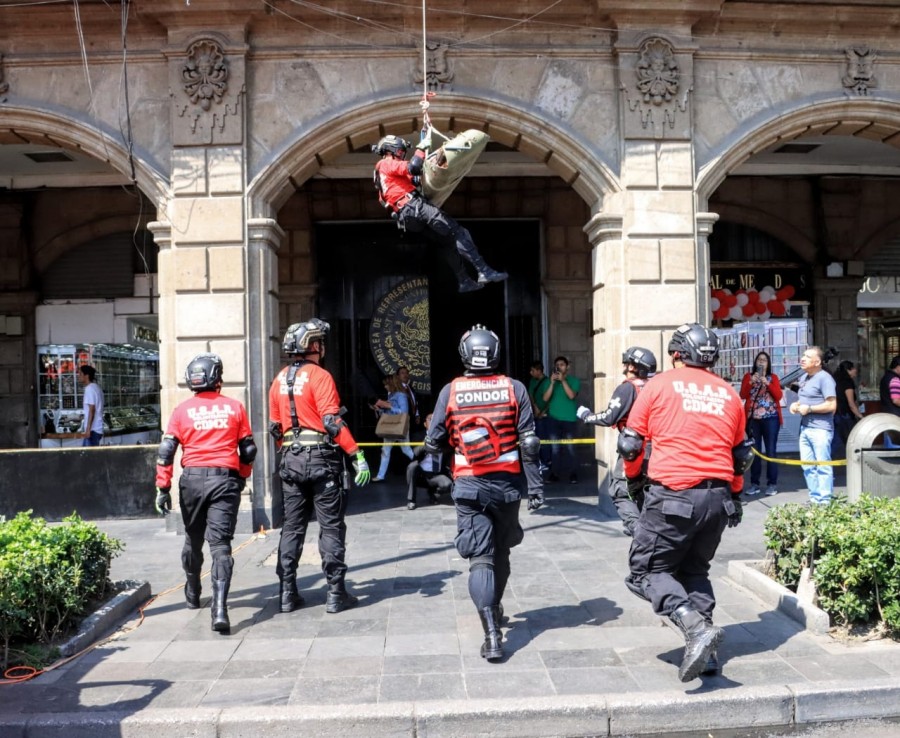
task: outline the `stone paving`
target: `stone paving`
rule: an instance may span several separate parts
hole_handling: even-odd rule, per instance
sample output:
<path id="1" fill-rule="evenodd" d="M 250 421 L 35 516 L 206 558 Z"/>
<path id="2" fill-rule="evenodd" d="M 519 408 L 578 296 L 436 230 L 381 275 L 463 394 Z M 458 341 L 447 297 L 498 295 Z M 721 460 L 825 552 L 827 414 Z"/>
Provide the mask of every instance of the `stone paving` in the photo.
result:
<path id="1" fill-rule="evenodd" d="M 721 675 L 681 684 L 676 677 L 683 639 L 623 586 L 629 542 L 606 499 L 599 505 L 592 483 L 546 485 L 547 505 L 533 515 L 522 509 L 525 542 L 513 551 L 512 572 L 506 596 L 505 661 L 493 665 L 480 658 L 481 626 L 467 593 L 467 567 L 454 550 L 455 516 L 450 500 L 408 511 L 400 478 L 353 492 L 348 519 L 348 586 L 360 599 L 359 607 L 334 615 L 325 614 L 325 587 L 315 547 L 317 527 L 310 529 L 298 579 L 306 605 L 292 614 L 279 613 L 274 558 L 279 533 L 238 537 L 235 573 L 230 599 L 231 635 L 211 632 L 208 607 L 194 612 L 184 607 L 179 568 L 180 538 L 160 520 L 100 521 L 99 526 L 126 541 L 126 553 L 115 561 L 114 578 L 148 579 L 157 597 L 144 609 L 142 624 L 135 613 L 115 639 L 32 681 L 0 689 L 0 717 L 93 711 L 151 715 L 157 708 L 225 708 L 241 706 L 356 707 L 402 703 L 502 703 L 539 698 L 605 697 L 712 695 L 730 689 L 732 698 L 754 687 L 824 688 L 837 685 L 900 684 L 900 645 L 890 642 L 847 645 L 810 632 L 726 579 L 728 560 L 764 558 L 763 520 L 770 506 L 806 500 L 799 469 L 785 469 L 780 495 L 753 499 L 746 505 L 743 525 L 726 531 L 712 571 L 718 602 L 715 621 L 725 628 Z M 204 605 L 208 600 L 208 579 L 204 579 Z"/>

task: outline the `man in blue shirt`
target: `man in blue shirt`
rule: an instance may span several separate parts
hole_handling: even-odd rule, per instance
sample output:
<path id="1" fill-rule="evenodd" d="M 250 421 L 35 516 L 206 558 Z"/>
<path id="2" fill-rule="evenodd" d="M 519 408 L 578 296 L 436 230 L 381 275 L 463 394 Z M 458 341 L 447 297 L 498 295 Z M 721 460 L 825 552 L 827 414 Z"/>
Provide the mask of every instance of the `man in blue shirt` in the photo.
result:
<path id="1" fill-rule="evenodd" d="M 791 404 L 790 413 L 802 415 L 799 438 L 800 461 L 831 461 L 831 445 L 834 432 L 834 415 L 836 408 L 836 391 L 834 378 L 823 368 L 823 352 L 818 346 L 809 346 L 801 357 L 800 364 L 806 375 L 800 382 L 797 401 Z M 811 502 L 825 504 L 831 500 L 833 489 L 833 467 L 828 464 L 803 465 L 803 470 Z"/>

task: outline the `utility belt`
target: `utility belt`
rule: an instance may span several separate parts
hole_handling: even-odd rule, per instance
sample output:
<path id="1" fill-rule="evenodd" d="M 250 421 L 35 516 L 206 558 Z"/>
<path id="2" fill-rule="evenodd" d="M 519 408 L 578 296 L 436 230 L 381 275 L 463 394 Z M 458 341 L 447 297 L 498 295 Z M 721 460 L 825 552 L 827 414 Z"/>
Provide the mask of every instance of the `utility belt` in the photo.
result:
<path id="1" fill-rule="evenodd" d="M 659 486 L 668 491 L 677 492 L 682 492 L 691 489 L 709 489 L 721 487 L 730 488 L 731 482 L 726 480 L 710 478 L 711 479 L 704 479 L 695 484 L 690 487 L 680 490 L 674 490 L 655 480 L 648 480 L 649 485 Z"/>
<path id="2" fill-rule="evenodd" d="M 411 201 L 419 196 L 417 191 L 414 190 L 404 195 L 396 201 L 394 202 L 392 206 L 394 213 L 399 213 L 399 211 Z"/>
<path id="3" fill-rule="evenodd" d="M 330 437 L 324 433 L 308 429 L 302 429 L 296 432 L 292 430 L 287 431 L 283 436 L 283 441 L 292 445 L 309 446 L 321 445 L 326 444 L 330 445 Z"/>
<path id="4" fill-rule="evenodd" d="M 182 475 L 193 476 L 227 476 L 235 478 L 241 478 L 238 470 L 220 467 L 185 467 L 182 471 Z"/>

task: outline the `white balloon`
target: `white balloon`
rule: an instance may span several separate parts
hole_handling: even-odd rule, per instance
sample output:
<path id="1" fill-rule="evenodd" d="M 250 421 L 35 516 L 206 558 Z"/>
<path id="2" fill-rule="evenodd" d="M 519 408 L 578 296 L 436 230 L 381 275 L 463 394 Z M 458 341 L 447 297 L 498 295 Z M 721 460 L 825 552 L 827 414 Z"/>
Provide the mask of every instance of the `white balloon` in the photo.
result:
<path id="1" fill-rule="evenodd" d="M 785 315 L 789 315 L 790 314 L 791 304 L 789 300 L 783 300 L 782 303 L 784 307 L 785 311 Z"/>
<path id="2" fill-rule="evenodd" d="M 711 298 L 710 303 L 710 308 L 712 312 L 717 311 L 720 307 L 720 302 L 718 298 Z"/>
<path id="3" fill-rule="evenodd" d="M 764 313 L 757 315 L 757 318 L 761 320 L 768 320 L 771 316 L 771 312 L 767 309 Z"/>
<path id="4" fill-rule="evenodd" d="M 741 320 L 744 316 L 741 307 L 737 305 L 729 309 L 729 317 L 734 320 Z"/>
<path id="5" fill-rule="evenodd" d="M 724 288 L 721 290 L 724 294 L 729 295 L 733 294 L 729 288 Z"/>
<path id="6" fill-rule="evenodd" d="M 766 286 L 760 292 L 760 301 L 767 302 L 775 298 L 775 291 L 771 286 Z"/>
<path id="7" fill-rule="evenodd" d="M 739 293 L 736 297 L 738 306 L 742 307 L 748 304 L 749 298 L 747 294 L 743 293 Z"/>

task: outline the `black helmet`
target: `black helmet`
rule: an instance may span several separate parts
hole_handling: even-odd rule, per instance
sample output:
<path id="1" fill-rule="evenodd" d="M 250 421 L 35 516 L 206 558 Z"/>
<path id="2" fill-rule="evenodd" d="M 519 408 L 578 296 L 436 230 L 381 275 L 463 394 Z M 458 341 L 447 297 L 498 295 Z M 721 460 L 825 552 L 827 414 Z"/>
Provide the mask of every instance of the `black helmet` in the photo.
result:
<path id="1" fill-rule="evenodd" d="M 194 392 L 200 392 L 214 390 L 222 382 L 223 368 L 222 360 L 217 354 L 209 353 L 204 353 L 196 356 L 188 364 L 185 373 L 185 380 L 189 388 Z"/>
<path id="2" fill-rule="evenodd" d="M 382 156 L 388 152 L 395 156 L 405 157 L 406 153 L 411 147 L 410 142 L 400 137 L 393 135 L 387 135 L 380 139 L 378 143 L 372 147 L 372 151 Z"/>
<path id="3" fill-rule="evenodd" d="M 655 356 L 649 349 L 633 346 L 626 349 L 622 356 L 622 363 L 634 365 L 637 369 L 637 373 L 639 377 L 645 378 L 650 374 L 656 373 L 657 367 L 657 362 Z"/>
<path id="4" fill-rule="evenodd" d="M 482 325 L 477 324 L 464 334 L 460 341 L 458 350 L 465 368 L 472 371 L 482 371 L 496 368 L 499 363 L 500 342 L 496 334 Z"/>
<path id="5" fill-rule="evenodd" d="M 717 335 L 709 329 L 697 323 L 691 323 L 680 326 L 673 335 L 668 345 L 668 352 L 670 356 L 674 356 L 687 365 L 705 368 L 711 368 L 715 363 L 719 354 L 719 340 Z"/>
<path id="6" fill-rule="evenodd" d="M 308 353 L 311 344 L 316 341 L 324 341 L 330 329 L 330 324 L 316 317 L 304 322 L 292 324 L 285 333 L 283 341 L 283 353 L 290 355 Z"/>

